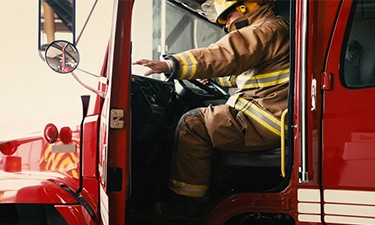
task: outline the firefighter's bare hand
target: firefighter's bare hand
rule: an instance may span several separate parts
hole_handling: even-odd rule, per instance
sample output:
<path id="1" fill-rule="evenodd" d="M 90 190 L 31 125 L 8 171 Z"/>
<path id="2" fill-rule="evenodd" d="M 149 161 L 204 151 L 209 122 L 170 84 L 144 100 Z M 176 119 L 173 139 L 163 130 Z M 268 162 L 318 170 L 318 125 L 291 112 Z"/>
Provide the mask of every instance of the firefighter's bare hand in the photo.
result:
<path id="1" fill-rule="evenodd" d="M 209 83 L 208 79 L 198 79 L 196 80 L 205 85 L 207 85 Z"/>
<path id="2" fill-rule="evenodd" d="M 133 65 L 141 65 L 149 68 L 151 69 L 143 74 L 146 76 L 156 73 L 170 73 L 168 65 L 166 62 L 162 61 L 154 60 L 142 59 L 134 62 L 133 61 Z"/>

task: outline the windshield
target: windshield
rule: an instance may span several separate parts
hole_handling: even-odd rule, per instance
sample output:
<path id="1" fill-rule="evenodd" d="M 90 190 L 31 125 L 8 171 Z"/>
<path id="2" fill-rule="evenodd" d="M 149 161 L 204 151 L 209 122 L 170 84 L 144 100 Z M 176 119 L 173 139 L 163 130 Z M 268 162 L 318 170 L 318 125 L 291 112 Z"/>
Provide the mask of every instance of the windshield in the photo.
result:
<path id="1" fill-rule="evenodd" d="M 136 1 L 134 7 L 134 16 L 132 28 L 133 56 L 133 60 L 144 58 L 153 59 L 162 59 L 162 55 L 169 54 L 178 53 L 186 50 L 195 48 L 206 47 L 221 38 L 224 34 L 222 29 L 206 19 L 183 8 L 182 4 L 175 4 L 168 1 L 152 0 L 147 0 L 147 5 L 145 1 Z M 142 75 L 146 69 L 135 65 L 133 68 L 133 74 Z M 165 75 L 155 74 L 153 78 L 165 79 Z M 141 30 L 139 26 L 143 26 Z"/>

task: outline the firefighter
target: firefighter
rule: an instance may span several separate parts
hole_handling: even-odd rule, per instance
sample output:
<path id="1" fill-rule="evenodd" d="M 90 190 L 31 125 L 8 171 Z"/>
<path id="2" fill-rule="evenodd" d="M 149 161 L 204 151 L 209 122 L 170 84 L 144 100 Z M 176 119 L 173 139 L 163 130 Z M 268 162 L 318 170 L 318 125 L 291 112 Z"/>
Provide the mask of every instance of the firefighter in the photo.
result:
<path id="1" fill-rule="evenodd" d="M 211 157 L 214 151 L 234 151 L 241 152 L 260 151 L 280 146 L 280 118 L 282 113 L 287 107 L 287 102 L 289 78 L 289 40 L 288 21 L 284 18 L 274 14 L 274 2 L 263 0 L 214 0 L 214 4 L 217 14 L 216 23 L 225 27 L 228 32 L 223 38 L 206 48 L 195 49 L 168 56 L 163 61 L 142 59 L 133 63 L 151 68 L 144 74 L 163 73 L 176 79 L 204 79 L 217 78 L 221 85 L 238 87 L 236 93 L 230 97 L 226 104 L 193 109 L 182 116 L 176 129 L 175 149 L 173 149 L 169 187 L 173 192 L 173 197 L 165 202 L 158 202 L 155 206 L 157 213 L 168 219 L 189 219 L 200 216 L 203 199 L 207 198 L 210 178 Z"/>

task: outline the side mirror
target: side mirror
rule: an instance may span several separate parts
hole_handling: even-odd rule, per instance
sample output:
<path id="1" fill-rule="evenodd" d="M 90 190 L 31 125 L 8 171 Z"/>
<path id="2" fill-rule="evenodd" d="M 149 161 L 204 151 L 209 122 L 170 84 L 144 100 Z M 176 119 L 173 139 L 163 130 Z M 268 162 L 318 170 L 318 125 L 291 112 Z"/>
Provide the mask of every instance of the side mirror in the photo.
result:
<path id="1" fill-rule="evenodd" d="M 66 40 L 74 44 L 75 44 L 75 0 L 39 0 L 39 27 L 38 50 L 45 50 L 46 46 L 56 40 Z"/>
<path id="2" fill-rule="evenodd" d="M 69 73 L 74 71 L 77 67 L 79 63 L 79 53 L 75 46 L 72 44 L 66 41 L 54 41 L 46 47 L 45 52 L 45 58 L 47 63 L 50 68 L 56 72 L 61 73 Z"/>

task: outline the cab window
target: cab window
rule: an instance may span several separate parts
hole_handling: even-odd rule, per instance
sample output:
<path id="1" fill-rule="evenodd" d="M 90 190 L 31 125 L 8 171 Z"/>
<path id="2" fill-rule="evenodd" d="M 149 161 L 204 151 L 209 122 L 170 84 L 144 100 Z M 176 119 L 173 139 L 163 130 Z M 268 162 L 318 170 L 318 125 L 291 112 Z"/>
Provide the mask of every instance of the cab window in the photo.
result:
<path id="1" fill-rule="evenodd" d="M 375 27 L 375 0 L 361 0 L 354 3 L 353 8 L 353 14 L 349 20 L 347 36 L 344 46 L 345 51 L 342 58 L 342 64 L 345 66 L 341 68 L 342 79 L 343 85 L 349 88 L 361 88 L 375 86 L 375 33 L 372 31 Z"/>

